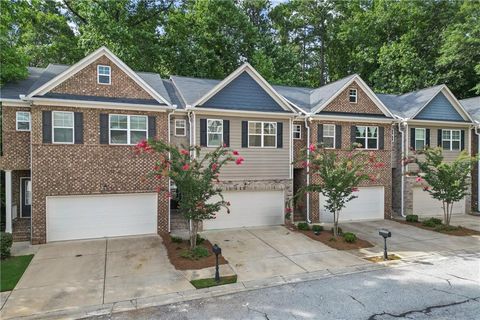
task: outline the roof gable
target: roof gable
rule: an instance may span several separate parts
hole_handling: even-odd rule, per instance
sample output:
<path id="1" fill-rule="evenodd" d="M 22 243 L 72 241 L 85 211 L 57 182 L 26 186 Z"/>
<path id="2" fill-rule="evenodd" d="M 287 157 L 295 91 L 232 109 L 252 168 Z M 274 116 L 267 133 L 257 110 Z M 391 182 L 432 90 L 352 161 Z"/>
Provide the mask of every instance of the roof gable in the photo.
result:
<path id="1" fill-rule="evenodd" d="M 253 79 L 251 75 L 244 71 L 209 99 L 200 106 L 203 107 L 229 109 L 255 111 L 277 112 L 281 112 L 285 111 L 278 103 Z"/>
<path id="2" fill-rule="evenodd" d="M 440 92 L 432 98 L 418 113 L 413 119 L 426 120 L 432 120 L 455 121 L 466 121 L 447 98 L 443 92 Z"/>

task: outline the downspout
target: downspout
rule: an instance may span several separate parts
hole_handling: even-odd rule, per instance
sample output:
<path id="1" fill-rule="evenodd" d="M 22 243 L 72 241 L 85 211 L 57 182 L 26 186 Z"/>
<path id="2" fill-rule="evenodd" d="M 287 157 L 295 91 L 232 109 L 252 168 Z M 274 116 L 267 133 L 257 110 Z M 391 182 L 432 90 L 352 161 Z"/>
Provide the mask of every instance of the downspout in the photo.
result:
<path id="1" fill-rule="evenodd" d="M 480 193 L 480 159 L 477 159 L 477 211 L 479 211 L 480 213 L 480 203 L 479 199 Z M 480 152 L 480 132 L 478 131 L 479 127 L 480 126 L 476 126 L 475 129 L 475 133 L 477 136 L 477 151 L 476 156 L 478 156 Z"/>
<path id="2" fill-rule="evenodd" d="M 401 166 L 401 215 L 402 217 L 406 217 L 405 213 L 404 212 L 404 199 L 405 179 L 405 165 L 402 159 Z M 399 131 L 401 134 L 401 153 L 406 159 L 405 142 L 405 131 L 407 128 L 407 124 L 403 118 L 402 121 L 398 124 L 399 126 Z"/>
<path id="3" fill-rule="evenodd" d="M 170 199 L 171 191 L 171 181 L 169 177 L 168 182 L 168 192 L 169 196 L 168 207 L 168 231 L 170 234 L 171 228 L 171 203 Z M 168 143 L 170 146 L 171 140 L 171 116 L 174 114 L 175 110 L 172 110 L 172 112 L 168 113 Z M 169 152 L 169 162 L 171 159 L 171 155 Z"/>
<path id="4" fill-rule="evenodd" d="M 310 131 L 309 122 L 312 120 L 308 117 L 305 117 L 304 122 L 305 120 L 305 125 L 307 133 L 307 170 L 306 181 L 308 187 L 310 184 L 310 175 L 309 164 L 310 148 L 309 150 L 310 142 Z M 307 192 L 306 211 L 307 215 L 306 216 L 307 223 L 311 224 L 310 215 L 310 194 L 311 193 Z"/>

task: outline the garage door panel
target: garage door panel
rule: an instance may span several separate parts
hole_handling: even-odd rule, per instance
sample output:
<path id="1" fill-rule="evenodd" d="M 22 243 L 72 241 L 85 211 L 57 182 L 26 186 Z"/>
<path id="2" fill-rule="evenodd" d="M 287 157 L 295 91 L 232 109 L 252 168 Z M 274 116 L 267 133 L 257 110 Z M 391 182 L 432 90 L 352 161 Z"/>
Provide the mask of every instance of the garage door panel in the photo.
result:
<path id="1" fill-rule="evenodd" d="M 206 220 L 203 225 L 204 230 L 260 226 L 279 225 L 284 223 L 284 198 L 283 191 L 260 191 L 256 192 L 246 191 L 239 191 L 237 192 L 223 192 L 224 199 L 231 203 L 229 215 L 224 208 L 216 215 L 216 219 Z"/>
<path id="2" fill-rule="evenodd" d="M 438 216 L 443 215 L 443 209 L 441 201 L 434 199 L 429 193 L 425 191 L 421 188 L 413 188 L 413 214 L 421 216 Z M 454 202 L 452 214 L 465 214 L 465 199 L 459 202 L 455 203 Z"/>
<path id="3" fill-rule="evenodd" d="M 52 241 L 95 238 L 110 236 L 119 236 L 156 233 L 157 229 L 157 194 L 122 194 L 116 195 L 75 196 L 57 197 L 47 197 L 47 241 Z"/>
<path id="4" fill-rule="evenodd" d="M 384 219 L 384 187 L 361 187 L 356 194 L 358 197 L 347 203 L 345 208 L 340 213 L 339 221 L 344 221 L 342 222 L 350 221 L 369 220 Z M 321 222 L 333 222 L 333 215 L 324 206 L 327 199 L 321 194 L 319 195 L 320 215 Z"/>

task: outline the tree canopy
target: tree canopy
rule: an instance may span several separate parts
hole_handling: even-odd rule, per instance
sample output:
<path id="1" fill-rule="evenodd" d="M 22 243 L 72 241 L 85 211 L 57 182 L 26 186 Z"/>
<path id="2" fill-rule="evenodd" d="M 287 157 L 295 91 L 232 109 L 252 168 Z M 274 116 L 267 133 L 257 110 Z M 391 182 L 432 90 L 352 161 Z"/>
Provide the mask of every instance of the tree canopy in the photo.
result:
<path id="1" fill-rule="evenodd" d="M 212 78 L 223 78 L 247 60 L 269 81 L 276 84 L 316 87 L 354 73 L 360 74 L 377 92 L 401 93 L 445 82 L 460 99 L 480 94 L 480 0 L 296 0 L 284 1 L 262 0 L 8 0 L 0 0 L 1 10 L 0 39 L 2 48 L 0 58 L 2 83 L 26 77 L 26 66 L 44 67 L 50 63 L 73 63 L 104 44 L 135 70 L 157 72 L 164 76 L 172 74 Z"/>

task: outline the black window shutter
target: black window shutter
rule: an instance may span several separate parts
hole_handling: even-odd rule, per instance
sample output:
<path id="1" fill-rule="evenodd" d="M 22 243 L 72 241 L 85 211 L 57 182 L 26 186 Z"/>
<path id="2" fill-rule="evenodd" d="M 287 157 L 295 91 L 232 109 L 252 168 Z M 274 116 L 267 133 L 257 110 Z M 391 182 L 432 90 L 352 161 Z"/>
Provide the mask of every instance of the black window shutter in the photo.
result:
<path id="1" fill-rule="evenodd" d="M 100 144 L 109 144 L 109 115 L 107 114 L 100 114 Z"/>
<path id="2" fill-rule="evenodd" d="M 410 148 L 413 150 L 417 149 L 415 147 L 415 140 L 416 138 L 415 131 L 416 133 L 415 128 L 411 128 L 410 131 Z"/>
<path id="3" fill-rule="evenodd" d="M 229 141 L 230 139 L 230 121 L 228 120 L 223 120 L 223 142 L 228 148 L 230 145 Z"/>
<path id="4" fill-rule="evenodd" d="M 438 147 L 442 147 L 442 129 L 438 129 L 437 132 L 437 145 Z"/>
<path id="5" fill-rule="evenodd" d="M 83 136 L 83 127 L 84 129 L 83 120 L 83 113 L 81 112 L 75 112 L 74 115 L 74 143 L 77 144 L 83 144 L 84 141 Z"/>
<path id="6" fill-rule="evenodd" d="M 355 143 L 356 139 L 356 126 L 351 126 L 351 142 L 352 144 Z"/>
<path id="7" fill-rule="evenodd" d="M 277 122 L 277 148 L 283 148 L 283 123 L 281 122 Z"/>
<path id="8" fill-rule="evenodd" d="M 340 125 L 336 125 L 335 128 L 335 148 L 337 149 L 341 149 L 342 147 L 342 126 Z"/>
<path id="9" fill-rule="evenodd" d="M 379 127 L 379 131 L 378 138 L 379 139 L 378 144 L 379 149 L 382 150 L 384 149 L 384 144 L 385 140 L 384 129 L 386 128 L 382 127 Z"/>
<path id="10" fill-rule="evenodd" d="M 242 138 L 242 148 L 248 148 L 248 121 L 242 121 L 242 130 L 241 134 Z"/>
<path id="11" fill-rule="evenodd" d="M 318 124 L 317 127 L 317 144 L 323 144 L 323 124 Z"/>
<path id="12" fill-rule="evenodd" d="M 152 138 L 152 139 L 156 138 L 157 133 L 156 128 L 156 117 L 154 116 L 148 116 L 148 138 Z"/>
<path id="13" fill-rule="evenodd" d="M 207 119 L 200 119 L 200 145 L 203 146 L 207 146 Z"/>
<path id="14" fill-rule="evenodd" d="M 461 150 L 464 150 L 465 148 L 465 130 L 461 130 Z"/>
<path id="15" fill-rule="evenodd" d="M 52 143 L 52 112 L 50 111 L 42 111 L 42 139 L 43 143 Z"/>
<path id="16" fill-rule="evenodd" d="M 426 129 L 425 132 L 426 137 L 425 142 L 426 146 L 430 146 L 430 129 Z"/>

